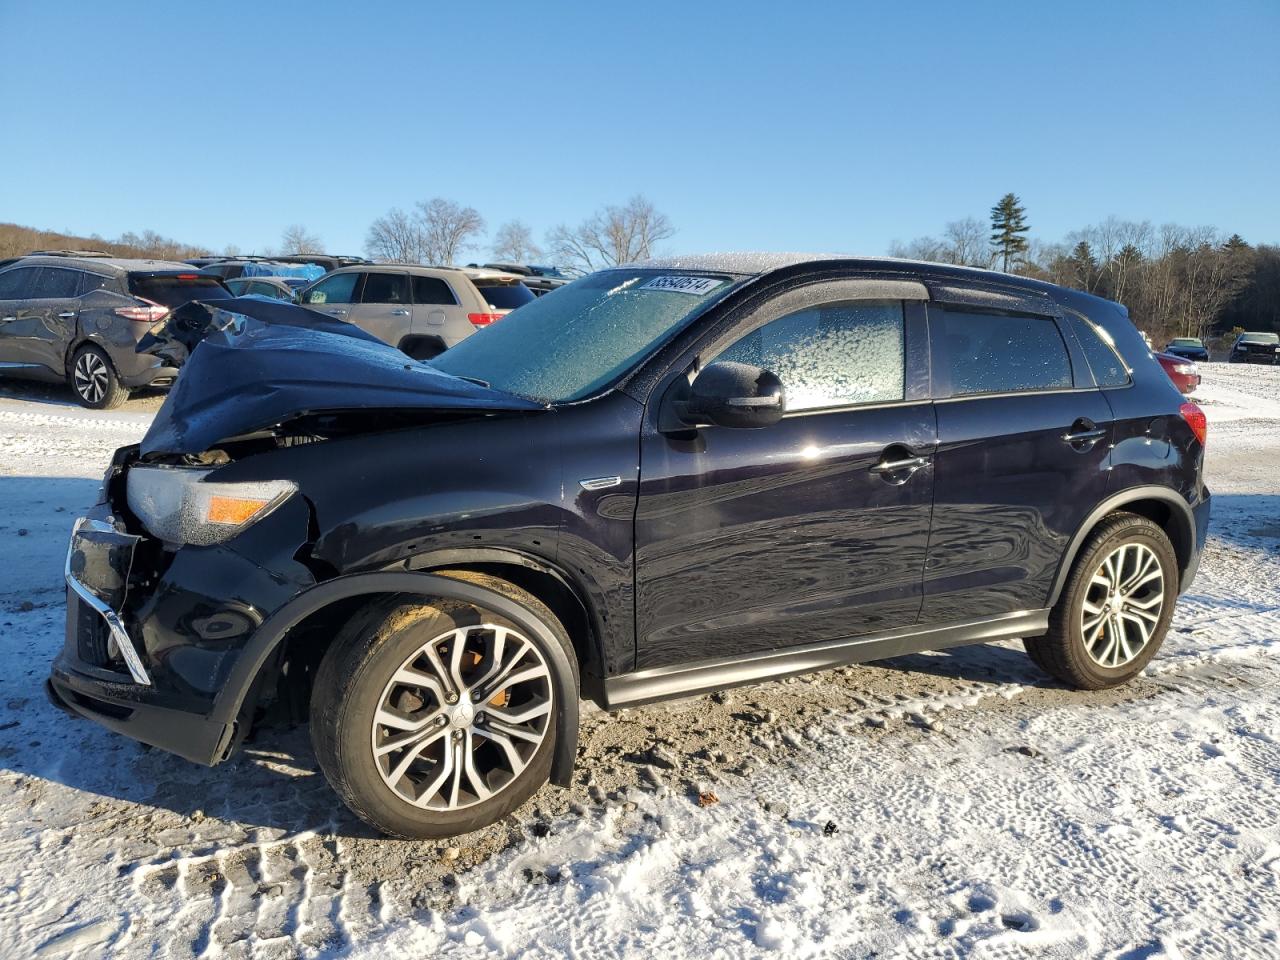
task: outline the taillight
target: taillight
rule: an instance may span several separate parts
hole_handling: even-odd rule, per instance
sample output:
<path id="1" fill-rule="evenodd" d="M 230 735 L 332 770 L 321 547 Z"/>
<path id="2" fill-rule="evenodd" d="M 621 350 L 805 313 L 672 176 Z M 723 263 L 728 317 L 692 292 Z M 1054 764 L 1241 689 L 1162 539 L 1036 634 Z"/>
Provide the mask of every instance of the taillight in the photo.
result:
<path id="1" fill-rule="evenodd" d="M 476 326 L 486 326 L 501 319 L 504 314 L 496 313 L 469 313 L 468 318 L 471 323 Z"/>
<path id="2" fill-rule="evenodd" d="M 135 322 L 153 324 L 164 318 L 170 312 L 170 308 L 143 299 L 141 304 L 134 306 L 115 308 L 113 312 L 117 315 Z"/>
<path id="3" fill-rule="evenodd" d="M 1201 445 L 1205 445 L 1207 434 L 1207 419 L 1202 409 L 1195 403 L 1187 402 L 1180 405 L 1180 413 Z"/>

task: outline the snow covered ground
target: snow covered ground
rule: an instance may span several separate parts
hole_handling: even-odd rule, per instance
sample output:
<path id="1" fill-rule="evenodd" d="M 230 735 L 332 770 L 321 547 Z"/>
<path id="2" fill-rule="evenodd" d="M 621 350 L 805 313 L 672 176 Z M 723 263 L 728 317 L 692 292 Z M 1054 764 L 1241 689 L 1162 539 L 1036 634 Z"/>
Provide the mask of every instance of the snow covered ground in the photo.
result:
<path id="1" fill-rule="evenodd" d="M 142 436 L 155 401 L 97 415 L 60 403 L 57 391 L 7 389 L 0 397 L 0 890 L 0 957 L 242 957 L 732 957 L 761 955 L 865 957 L 1280 957 L 1280 370 L 1202 365 L 1215 519 L 1203 566 L 1154 665 L 1132 686 L 1103 694 L 1072 693 L 1042 678 L 1014 643 L 960 648 L 608 716 L 587 712 L 578 782 L 570 792 L 547 788 L 508 822 L 451 843 L 407 843 L 374 837 L 340 807 L 318 775 L 303 731 L 266 735 L 228 764 L 209 771 L 64 717 L 46 704 L 39 686 L 61 641 L 63 606 L 60 570 L 70 518 L 92 500 L 110 449 Z"/>

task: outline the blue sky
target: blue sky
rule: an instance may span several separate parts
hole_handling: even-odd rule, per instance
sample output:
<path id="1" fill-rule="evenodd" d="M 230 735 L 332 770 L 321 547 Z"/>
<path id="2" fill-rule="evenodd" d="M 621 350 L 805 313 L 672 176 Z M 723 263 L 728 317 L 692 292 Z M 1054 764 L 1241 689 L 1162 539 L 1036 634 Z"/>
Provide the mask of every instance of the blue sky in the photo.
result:
<path id="1" fill-rule="evenodd" d="M 1154 3 L 598 4 L 257 3 L 185 4 L 22 3 L 0 0 L 0 36 L 6 57 L 0 87 L 0 220 L 109 237 L 150 228 L 191 243 L 265 251 L 291 222 L 309 226 L 332 252 L 360 252 L 370 220 L 391 208 L 438 195 L 476 206 L 492 228 L 513 217 L 526 221 L 538 237 L 558 222 L 576 223 L 600 206 L 643 192 L 677 225 L 669 251 L 755 249 L 884 252 L 892 241 L 940 231 L 946 221 L 986 212 L 1006 190 L 1022 196 L 1035 234 L 1047 240 L 1106 216 L 1215 225 L 1255 241 L 1280 241 L 1280 2 Z"/>

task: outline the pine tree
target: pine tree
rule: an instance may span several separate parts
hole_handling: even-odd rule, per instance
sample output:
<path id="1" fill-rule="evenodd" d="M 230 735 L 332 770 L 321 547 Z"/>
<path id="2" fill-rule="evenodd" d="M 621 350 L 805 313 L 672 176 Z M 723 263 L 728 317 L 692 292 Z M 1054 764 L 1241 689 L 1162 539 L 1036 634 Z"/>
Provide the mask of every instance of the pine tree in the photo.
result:
<path id="1" fill-rule="evenodd" d="M 1008 193 L 991 209 L 991 244 L 996 255 L 1001 259 L 1003 272 L 1008 272 L 1011 264 L 1017 264 L 1028 248 L 1028 242 L 1025 235 L 1029 230 L 1026 220 L 1026 212 L 1015 193 Z"/>
<path id="2" fill-rule="evenodd" d="M 1069 257 L 1070 262 L 1075 281 L 1087 292 L 1093 292 L 1095 286 L 1098 279 L 1099 267 L 1097 260 L 1087 242 L 1082 240 L 1073 249 Z"/>

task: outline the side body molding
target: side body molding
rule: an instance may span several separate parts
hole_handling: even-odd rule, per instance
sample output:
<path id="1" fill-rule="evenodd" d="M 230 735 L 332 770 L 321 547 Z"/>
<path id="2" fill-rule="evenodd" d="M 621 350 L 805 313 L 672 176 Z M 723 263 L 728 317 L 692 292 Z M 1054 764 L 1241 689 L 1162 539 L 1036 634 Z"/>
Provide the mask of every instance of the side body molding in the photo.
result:
<path id="1" fill-rule="evenodd" d="M 569 786 L 577 750 L 579 715 L 579 680 L 576 661 L 565 655 L 559 643 L 531 613 L 509 599 L 477 585 L 437 575 L 398 571 L 351 575 L 330 580 L 304 591 L 266 619 L 241 652 L 209 718 L 229 725 L 235 723 L 259 673 L 290 630 L 308 616 L 339 600 L 362 595 L 406 593 L 479 604 L 493 610 L 543 641 L 550 666 L 564 695 L 559 698 L 557 713 L 557 734 L 550 781 L 560 786 Z"/>

